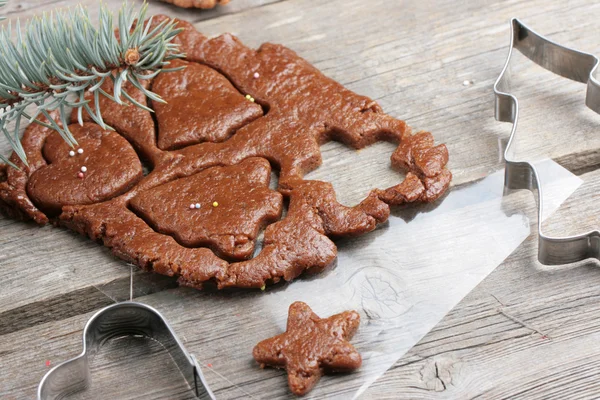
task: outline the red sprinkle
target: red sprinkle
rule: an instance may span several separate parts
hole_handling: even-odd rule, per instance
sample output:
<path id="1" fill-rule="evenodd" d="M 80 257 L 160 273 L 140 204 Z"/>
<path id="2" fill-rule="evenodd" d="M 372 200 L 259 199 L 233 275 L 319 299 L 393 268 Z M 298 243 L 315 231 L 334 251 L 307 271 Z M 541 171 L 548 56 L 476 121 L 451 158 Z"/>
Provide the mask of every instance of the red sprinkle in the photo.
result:
<path id="1" fill-rule="evenodd" d="M 80 172 L 77 174 L 78 178 L 83 179 L 84 177 L 84 173 Z"/>
<path id="2" fill-rule="evenodd" d="M 49 361 L 48 359 L 45 364 L 46 364 L 46 367 L 50 367 L 51 363 L 50 359 Z"/>
<path id="3" fill-rule="evenodd" d="M 212 364 L 210 363 L 209 363 L 206 365 L 210 368 L 212 368 Z"/>

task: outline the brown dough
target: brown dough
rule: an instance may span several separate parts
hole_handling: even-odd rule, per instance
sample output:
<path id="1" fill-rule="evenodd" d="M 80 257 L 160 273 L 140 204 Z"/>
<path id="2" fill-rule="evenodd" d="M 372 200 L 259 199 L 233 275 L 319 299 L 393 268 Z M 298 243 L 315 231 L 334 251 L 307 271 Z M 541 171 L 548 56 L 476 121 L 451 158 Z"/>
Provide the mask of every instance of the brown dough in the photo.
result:
<path id="1" fill-rule="evenodd" d="M 179 7 L 186 8 L 194 8 L 209 9 L 213 8 L 217 5 L 223 5 L 227 4 L 231 0 L 161 0 L 164 2 L 173 4 Z"/>
<path id="2" fill-rule="evenodd" d="M 154 123 L 151 113 L 135 106 L 124 97 L 122 99 L 124 105 L 120 105 L 104 96 L 99 96 L 103 120 L 107 125 L 113 128 L 132 144 L 134 148 L 138 151 L 143 159 L 149 161 L 152 166 L 155 166 L 165 155 L 156 148 L 156 135 Z M 143 93 L 138 90 L 129 82 L 125 82 L 121 89 L 126 92 L 138 102 L 147 106 L 147 100 Z M 114 96 L 112 81 L 108 78 L 101 87 L 105 92 Z M 90 101 L 89 107 L 93 110 L 95 109 L 95 103 L 94 98 L 88 91 L 85 96 L 86 100 Z M 85 110 L 82 110 L 82 120 L 89 122 L 93 122 L 93 120 Z M 74 110 L 71 117 L 73 122 L 77 121 L 77 111 Z M 150 85 L 147 80 L 141 82 L 146 88 Z"/>
<path id="3" fill-rule="evenodd" d="M 227 259 L 246 259 L 253 255 L 256 237 L 263 226 L 279 219 L 282 211 L 283 199 L 281 194 L 268 188 L 271 170 L 268 160 L 258 158 L 250 158 L 234 166 L 214 167 L 188 177 L 179 179 L 140 193 L 130 201 L 130 207 L 157 231 L 175 237 L 178 242 L 187 247 L 207 246 L 213 249 L 217 255 Z M 200 208 L 189 208 L 197 204 Z"/>
<path id="4" fill-rule="evenodd" d="M 445 145 L 435 145 L 431 134 L 423 131 L 413 135 L 405 123 L 385 114 L 373 100 L 350 91 L 324 75 L 292 51 L 280 45 L 264 44 L 258 50 L 249 49 L 229 34 L 210 39 L 197 32 L 188 22 L 177 22 L 183 30 L 176 39 L 187 58 L 172 65 L 187 65 L 184 71 L 161 74 L 150 83 L 154 91 L 169 101 L 169 106 L 155 105 L 159 140 L 154 136 L 155 125 L 150 113 L 131 106 L 121 106 L 105 100 L 99 101 L 104 117 L 150 164 L 151 172 L 141 179 L 139 161 L 124 138 L 115 149 L 112 133 L 88 154 L 94 171 L 112 171 L 114 182 L 103 180 L 88 187 L 81 181 L 72 182 L 71 193 L 61 194 L 49 179 L 73 179 L 74 160 L 53 158 L 52 153 L 63 157 L 67 149 L 50 151 L 53 142 L 43 146 L 50 131 L 33 125 L 28 128 L 22 141 L 31 161 L 30 168 L 18 173 L 6 168 L 0 183 L 0 208 L 11 215 L 33 219 L 42 224 L 63 209 L 57 222 L 105 243 L 116 255 L 147 270 L 178 277 L 180 284 L 200 288 L 207 281 L 214 281 L 220 287 L 259 287 L 282 279 L 291 280 L 306 271 L 318 272 L 334 262 L 338 251 L 330 238 L 367 233 L 388 219 L 391 205 L 436 201 L 448 188 L 452 176 L 446 165 L 449 156 Z M 340 204 L 330 183 L 304 180 L 303 175 L 321 165 L 320 144 L 334 139 L 358 149 L 384 139 L 400 144 L 391 159 L 393 167 L 407 172 L 404 181 L 388 189 L 375 189 L 355 208 Z M 279 171 L 278 191 L 290 202 L 287 215 L 280 220 L 282 196 L 267 189 L 269 164 Z M 83 138 L 99 134 L 98 126 L 88 123 L 74 131 Z M 268 222 L 261 252 L 251 259 L 259 229 Z M 127 93 L 144 103 L 141 92 L 126 84 Z M 218 197 L 219 207 L 213 209 L 206 204 L 209 197 Z M 202 203 L 196 214 L 188 207 L 192 203 Z M 43 148 L 52 163 L 47 166 L 42 153 Z M 128 160 L 126 164 L 112 165 L 117 159 Z M 167 17 L 155 17 L 154 24 Z M 255 98 L 254 104 L 244 96 Z"/>
<path id="5" fill-rule="evenodd" d="M 0 210 L 9 217 L 26 220 L 31 219 L 40 224 L 46 224 L 49 220 L 47 216 L 40 210 L 36 207 L 28 196 L 26 190 L 29 178 L 35 171 L 47 165 L 42 153 L 43 146 L 47 137 L 55 131 L 37 124 L 30 124 L 25 131 L 21 140 L 25 152 L 27 156 L 28 165 L 24 164 L 17 155 L 13 153 L 9 160 L 19 168 L 17 169 L 6 166 L 0 169 L 4 171 L 4 179 L 0 179 Z M 52 112 L 51 115 L 56 120 L 58 116 L 56 112 Z M 42 122 L 47 122 L 45 118 L 42 118 Z"/>
<path id="6" fill-rule="evenodd" d="M 64 205 L 92 204 L 112 198 L 125 192 L 142 178 L 142 166 L 135 152 L 123 137 L 114 132 L 102 130 L 97 124 L 84 124 L 84 126 L 72 125 L 68 127 L 78 143 L 77 149 L 73 149 L 54 131 L 47 138 L 43 148 L 43 154 L 49 165 L 39 169 L 30 176 L 27 188 L 28 195 L 37 206 L 49 215 L 58 215 Z M 74 152 L 74 156 L 69 155 L 70 150 Z M 83 150 L 82 154 L 77 153 L 79 149 Z M 86 169 L 85 174 L 80 168 Z"/>
<path id="7" fill-rule="evenodd" d="M 153 104 L 158 120 L 158 148 L 165 150 L 171 150 L 207 141 L 214 142 L 220 142 L 229 138 L 239 128 L 262 116 L 262 109 L 259 105 L 248 100 L 235 89 L 227 79 L 213 69 L 199 64 L 176 60 L 170 67 L 185 67 L 185 69 L 170 73 L 161 74 L 153 81 L 153 91 L 158 92 L 167 103 L 158 103 Z"/>
<path id="8" fill-rule="evenodd" d="M 335 372 L 347 372 L 360 368 L 362 361 L 361 356 L 349 342 L 357 330 L 360 324 L 360 315 L 355 311 L 347 311 L 322 319 L 312 312 L 309 306 L 302 302 L 294 302 L 289 309 L 286 332 L 262 341 L 255 346 L 253 353 L 255 360 L 260 363 L 261 367 L 268 366 L 283 368 L 287 370 L 289 387 L 293 394 L 301 396 L 309 392 L 316 384 L 324 373 Z"/>

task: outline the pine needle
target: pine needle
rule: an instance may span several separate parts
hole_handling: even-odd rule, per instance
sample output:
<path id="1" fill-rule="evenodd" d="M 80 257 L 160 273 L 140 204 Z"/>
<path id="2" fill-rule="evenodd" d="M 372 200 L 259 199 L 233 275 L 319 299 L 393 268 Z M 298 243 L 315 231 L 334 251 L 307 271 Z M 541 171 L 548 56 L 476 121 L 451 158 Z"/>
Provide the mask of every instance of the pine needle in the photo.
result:
<path id="1" fill-rule="evenodd" d="M 32 18 L 22 30 L 19 21 L 15 24 L 16 42 L 11 41 L 12 27 L 10 22 L 0 29 L 0 128 L 15 153 L 27 165 L 25 153 L 19 140 L 18 123 L 16 130 L 9 132 L 8 123 L 26 118 L 57 130 L 66 142 L 73 146 L 77 144 L 66 123 L 68 108 L 83 109 L 101 126 L 105 126 L 98 104 L 99 95 L 121 104 L 127 99 L 136 107 L 146 108 L 143 104 L 133 101 L 131 96 L 122 89 L 126 81 L 135 82 L 135 87 L 149 98 L 161 101 L 159 96 L 139 84 L 140 80 L 162 72 L 171 60 L 183 57 L 173 39 L 181 30 L 176 28 L 174 21 L 164 21 L 153 29 L 140 21 L 145 21 L 148 6 L 146 1 L 137 12 L 125 1 L 115 22 L 112 14 L 105 5 L 101 3 L 97 29 L 92 23 L 86 9 L 80 5 L 72 9 L 58 11 Z M 60 110 L 62 127 L 51 119 L 45 124 L 36 118 L 41 115 L 48 117 L 51 110 Z M 114 89 L 112 96 L 102 89 L 101 85 L 108 78 L 112 80 Z M 96 107 L 90 107 L 83 97 L 87 90 L 95 99 Z M 113 30 L 115 26 L 119 28 L 119 39 Z M 25 109 L 32 106 L 37 109 L 28 113 Z M 0 7 L 6 4 L 6 0 L 0 0 Z M 7 159 L 0 154 L 2 161 Z"/>

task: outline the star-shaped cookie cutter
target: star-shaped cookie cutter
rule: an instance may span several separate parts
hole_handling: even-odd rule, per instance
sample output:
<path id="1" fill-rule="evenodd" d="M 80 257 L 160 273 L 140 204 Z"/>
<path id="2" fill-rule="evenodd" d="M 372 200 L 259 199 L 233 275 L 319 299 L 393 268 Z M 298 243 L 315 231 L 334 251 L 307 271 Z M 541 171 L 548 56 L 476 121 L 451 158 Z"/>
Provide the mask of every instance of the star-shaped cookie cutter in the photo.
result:
<path id="1" fill-rule="evenodd" d="M 159 342 L 170 354 L 184 377 L 199 399 L 215 399 L 214 395 L 207 384 L 195 357 L 187 352 L 165 319 L 158 311 L 151 307 L 137 302 L 128 301 L 108 306 L 94 314 L 87 323 L 83 332 L 83 350 L 81 354 L 52 368 L 43 378 L 38 388 L 37 399 L 42 400 L 59 399 L 66 395 L 85 389 L 90 384 L 90 376 L 89 367 L 90 359 L 106 341 L 112 338 L 132 335 L 148 337 Z"/>
<path id="2" fill-rule="evenodd" d="M 587 84 L 586 105 L 596 113 L 600 113 L 600 84 L 594 77 L 600 59 L 593 55 L 565 47 L 542 36 L 531 29 L 514 17 L 511 21 L 511 38 L 508 56 L 503 69 L 494 85 L 495 103 L 495 116 L 498 121 L 513 123 L 509 141 L 504 153 L 505 166 L 505 189 L 527 189 L 537 194 L 536 199 L 538 207 L 538 259 L 542 264 L 551 265 L 567 264 L 590 258 L 600 259 L 600 232 L 596 230 L 579 235 L 563 237 L 553 237 L 545 235 L 542 230 L 543 200 L 541 184 L 537 170 L 531 163 L 514 159 L 512 145 L 515 140 L 519 110 L 517 98 L 509 93 L 510 76 L 507 72 L 514 48 L 543 68 L 568 79 Z"/>

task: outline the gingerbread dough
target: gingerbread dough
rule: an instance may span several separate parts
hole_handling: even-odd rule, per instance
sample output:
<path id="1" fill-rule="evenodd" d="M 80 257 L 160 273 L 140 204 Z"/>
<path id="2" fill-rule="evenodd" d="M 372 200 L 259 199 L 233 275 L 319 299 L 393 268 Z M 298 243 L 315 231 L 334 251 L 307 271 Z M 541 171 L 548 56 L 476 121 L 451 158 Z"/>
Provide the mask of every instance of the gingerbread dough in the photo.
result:
<path id="1" fill-rule="evenodd" d="M 77 172 L 75 162 L 68 158 L 68 148 L 55 144 L 48 129 L 31 125 L 22 140 L 31 165 L 20 171 L 0 167 L 0 208 L 12 216 L 32 219 L 41 224 L 51 220 L 104 243 L 115 255 L 151 271 L 178 277 L 180 284 L 200 288 L 208 281 L 216 283 L 219 288 L 232 287 L 260 288 L 283 279 L 290 280 L 306 271 L 317 272 L 334 263 L 338 249 L 330 238 L 367 233 L 389 218 L 390 206 L 435 201 L 447 191 L 452 176 L 446 165 L 449 156 L 445 145 L 435 145 L 429 132 L 412 133 L 405 123 L 385 114 L 373 100 L 354 93 L 325 76 L 291 50 L 279 45 L 265 44 L 256 50 L 247 48 L 229 33 L 209 40 L 188 23 L 179 21 L 178 26 L 184 29 L 176 39 L 187 59 L 172 64 L 188 66 L 184 71 L 162 74 L 149 83 L 154 91 L 169 101 L 169 106 L 152 105 L 156 110 L 156 124 L 149 111 L 100 99 L 104 118 L 118 133 L 106 134 L 91 122 L 74 129 L 90 149 L 84 151 L 89 172 L 113 171 L 95 181 L 72 181 L 69 193 L 60 195 L 50 179 L 71 180 Z M 358 149 L 384 139 L 400 144 L 391 158 L 392 166 L 406 172 L 404 181 L 390 188 L 373 190 L 359 205 L 350 208 L 338 203 L 331 183 L 303 180 L 305 174 L 321 165 L 320 144 L 333 139 Z M 279 173 L 278 194 L 267 189 L 270 166 Z M 268 223 L 261 251 L 251 259 L 259 229 Z M 134 150 L 148 165 L 149 173 L 143 177 Z M 125 88 L 133 98 L 146 101 L 136 89 L 127 84 Z M 282 196 L 290 206 L 281 220 Z M 219 206 L 211 208 L 211 197 L 218 197 Z M 193 215 L 191 203 L 202 203 Z M 152 23 L 158 23 L 166 17 L 155 17 Z M 94 144 L 98 134 L 104 139 Z"/>
<path id="2" fill-rule="evenodd" d="M 312 312 L 309 306 L 302 302 L 295 302 L 289 308 L 286 332 L 262 341 L 255 346 L 253 353 L 255 360 L 260 363 L 261 367 L 269 366 L 281 368 L 285 368 L 288 374 L 288 382 L 290 390 L 295 394 L 301 396 L 309 392 L 316 384 L 324 373 L 337 372 L 347 372 L 360 368 L 363 359 L 349 341 L 354 335 L 360 324 L 360 315 L 355 311 L 347 311 L 322 319 Z"/>
<path id="3" fill-rule="evenodd" d="M 227 4 L 231 0 L 161 0 L 164 2 L 173 4 L 179 7 L 186 8 L 194 8 L 209 9 L 213 8 L 218 5 L 223 5 Z"/>

